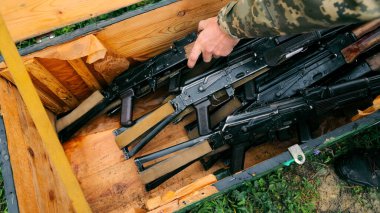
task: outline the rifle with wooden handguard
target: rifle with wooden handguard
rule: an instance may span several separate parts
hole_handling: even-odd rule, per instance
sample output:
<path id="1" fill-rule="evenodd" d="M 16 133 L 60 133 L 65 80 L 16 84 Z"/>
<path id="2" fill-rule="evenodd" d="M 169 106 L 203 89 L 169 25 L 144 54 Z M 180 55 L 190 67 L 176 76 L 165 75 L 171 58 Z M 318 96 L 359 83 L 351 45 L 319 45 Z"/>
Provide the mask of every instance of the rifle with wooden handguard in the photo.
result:
<path id="1" fill-rule="evenodd" d="M 168 82 L 169 92 L 177 92 L 182 78 L 187 78 L 186 74 L 194 75 L 194 71 L 187 68 L 186 63 L 187 59 L 186 52 L 186 47 L 192 44 L 196 37 L 195 33 L 192 33 L 182 39 L 174 42 L 172 47 L 163 53 L 128 70 L 115 78 L 108 87 L 101 91 L 97 91 L 81 103 L 78 107 L 68 114 L 60 118 L 56 123 L 56 128 L 59 133 L 59 138 L 63 141 L 68 139 L 80 128 L 99 113 L 108 108 L 111 109 L 109 114 L 114 114 L 121 109 L 120 123 L 124 128 L 135 124 L 132 119 L 133 99 L 141 97 L 155 90 Z M 249 39 L 241 42 L 236 46 L 230 56 L 212 61 L 220 67 L 231 63 L 249 48 L 251 43 L 256 39 Z M 114 101 L 119 98 L 122 101 Z"/>
<path id="2" fill-rule="evenodd" d="M 343 108 L 356 102 L 371 101 L 375 96 L 380 94 L 380 75 L 371 77 L 359 79 L 330 86 L 310 88 L 302 91 L 300 96 L 275 102 L 237 115 L 230 116 L 226 119 L 225 123 L 220 126 L 219 130 L 212 133 L 165 149 L 154 153 L 136 158 L 135 161 L 139 171 L 141 179 L 148 190 L 153 188 L 194 162 L 202 158 L 211 156 L 224 151 L 230 149 L 232 153 L 230 165 L 230 172 L 234 173 L 243 169 L 244 163 L 245 150 L 252 145 L 257 145 L 258 141 L 263 135 L 271 138 L 275 137 L 276 132 L 296 125 L 299 119 L 306 117 L 317 117 L 331 111 Z M 175 155 L 147 167 L 143 165 L 174 153 Z"/>
<path id="3" fill-rule="evenodd" d="M 313 44 L 319 41 L 323 36 L 323 31 L 319 31 L 294 37 L 278 45 L 270 38 L 264 38 L 257 41 L 257 47 L 255 52 L 235 64 L 215 72 L 205 74 L 200 77 L 196 78 L 182 88 L 181 93 L 172 100 L 146 116 L 134 126 L 126 130 L 122 133 L 116 136 L 116 142 L 120 148 L 122 148 L 126 157 L 128 158 L 134 155 L 167 125 L 172 121 L 183 111 L 188 107 L 193 106 L 197 113 L 198 127 L 200 135 L 205 135 L 211 132 L 208 112 L 208 108 L 211 103 L 210 99 L 222 96 L 232 97 L 234 94 L 234 89 L 248 82 L 266 72 L 270 69 L 266 59 L 270 59 L 272 65 L 274 61 L 282 62 L 303 51 Z M 359 38 L 353 33 L 345 33 L 349 35 L 342 37 L 337 37 L 338 41 L 348 45 L 356 41 Z M 368 28 L 366 24 L 357 29 L 366 29 L 369 31 L 374 28 Z M 129 150 L 129 148 L 133 143 L 134 147 Z M 264 50 L 260 45 L 265 46 Z M 274 60 L 273 57 L 279 57 Z"/>
<path id="4" fill-rule="evenodd" d="M 241 103 L 239 109 L 229 110 L 229 114 L 218 115 L 219 121 L 223 120 L 232 113 L 236 114 L 245 110 L 250 109 L 279 100 L 297 95 L 299 91 L 311 86 L 322 85 L 328 85 L 329 82 L 338 83 L 357 79 L 366 76 L 378 74 L 380 61 L 379 46 L 361 56 L 356 63 L 346 64 L 343 58 L 337 55 L 323 44 L 317 50 L 309 51 L 306 57 L 297 57 L 295 62 L 284 64 L 260 76 L 252 81 L 243 85 L 254 89 L 245 89 L 236 95 Z M 196 125 L 192 124 L 186 127 L 190 138 L 199 135 L 197 129 Z M 212 121 L 212 127 L 216 127 L 216 123 Z M 212 113 L 210 117 L 213 120 L 214 115 Z M 273 72 L 271 77 L 269 72 Z M 253 87 L 248 85 L 253 83 Z M 339 51 L 337 47 L 335 51 Z M 316 78 L 313 76 L 321 76 Z M 247 96 L 251 98 L 249 100 Z M 323 60 L 327 58 L 328 60 Z"/>
<path id="5" fill-rule="evenodd" d="M 254 107 L 259 105 L 294 96 L 298 91 L 320 82 L 336 73 L 339 69 L 344 68 L 346 72 L 348 68 L 344 67 L 346 65 L 353 62 L 361 54 L 372 48 L 376 47 L 380 42 L 380 29 L 377 29 L 353 43 L 352 42 L 357 39 L 350 33 L 344 33 L 336 36 L 336 38 L 319 46 L 318 50 L 309 54 L 292 64 L 287 64 L 279 69 L 275 70 L 275 72 L 283 74 L 267 79 L 264 75 L 248 83 L 254 84 L 252 94 L 255 97 L 254 102 L 250 107 Z M 342 80 L 344 79 L 351 80 L 362 76 L 374 69 L 370 67 L 379 59 L 376 55 L 369 58 L 364 62 L 358 66 L 356 71 L 354 70 L 350 73 L 343 73 Z M 356 51 L 353 57 L 347 50 L 357 46 L 361 46 L 360 50 Z M 347 55 L 350 55 L 350 61 L 346 60 Z M 356 64 L 351 64 L 348 66 L 352 66 Z"/>
<path id="6" fill-rule="evenodd" d="M 56 121 L 56 128 L 60 138 L 63 142 L 68 139 L 80 128 L 90 120 L 109 106 L 113 102 L 119 98 L 121 101 L 121 120 L 120 122 L 122 126 L 129 126 L 133 125 L 132 114 L 133 105 L 132 101 L 134 97 L 141 97 L 152 91 L 155 91 L 160 84 L 165 80 L 176 81 L 175 77 L 179 74 L 178 70 L 185 68 L 187 59 L 185 50 L 185 46 L 193 42 L 197 35 L 193 33 L 180 40 L 176 41 L 170 49 L 159 55 L 128 70 L 115 78 L 109 86 L 101 91 L 97 91 L 84 101 L 75 109 L 70 113 Z"/>

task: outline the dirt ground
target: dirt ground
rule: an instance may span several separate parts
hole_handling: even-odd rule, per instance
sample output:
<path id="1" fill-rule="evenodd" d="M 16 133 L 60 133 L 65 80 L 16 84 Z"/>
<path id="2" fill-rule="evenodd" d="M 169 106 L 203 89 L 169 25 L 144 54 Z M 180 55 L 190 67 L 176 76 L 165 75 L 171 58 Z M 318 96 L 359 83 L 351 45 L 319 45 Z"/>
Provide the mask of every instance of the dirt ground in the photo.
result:
<path id="1" fill-rule="evenodd" d="M 350 186 L 346 183 L 340 180 L 330 165 L 321 171 L 315 176 L 321 179 L 320 185 L 317 189 L 319 194 L 319 200 L 316 206 L 318 211 L 323 212 L 380 212 L 380 192 L 375 189 L 369 189 L 365 190 L 361 187 Z"/>
<path id="2" fill-rule="evenodd" d="M 380 189 L 373 189 L 357 186 L 351 186 L 345 182 L 339 179 L 334 170 L 332 165 L 326 165 L 321 163 L 319 166 L 320 168 L 316 170 L 305 167 L 300 167 L 296 169 L 297 176 L 294 178 L 308 177 L 309 181 L 314 180 L 318 180 L 317 193 L 318 191 L 318 198 L 315 204 L 317 212 L 362 212 L 371 213 L 380 212 Z"/>

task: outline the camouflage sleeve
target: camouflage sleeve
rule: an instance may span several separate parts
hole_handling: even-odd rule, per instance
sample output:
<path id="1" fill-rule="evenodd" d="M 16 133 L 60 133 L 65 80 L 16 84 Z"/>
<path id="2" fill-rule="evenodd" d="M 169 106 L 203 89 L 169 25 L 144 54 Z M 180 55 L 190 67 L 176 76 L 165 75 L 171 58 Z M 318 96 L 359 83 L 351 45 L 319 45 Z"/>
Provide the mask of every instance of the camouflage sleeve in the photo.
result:
<path id="1" fill-rule="evenodd" d="M 380 17 L 380 0 L 237 0 L 229 3 L 218 13 L 218 23 L 224 31 L 236 38 L 244 38 L 259 37 L 292 34 L 307 32 L 317 29 L 321 29 L 344 24 L 370 20 Z"/>

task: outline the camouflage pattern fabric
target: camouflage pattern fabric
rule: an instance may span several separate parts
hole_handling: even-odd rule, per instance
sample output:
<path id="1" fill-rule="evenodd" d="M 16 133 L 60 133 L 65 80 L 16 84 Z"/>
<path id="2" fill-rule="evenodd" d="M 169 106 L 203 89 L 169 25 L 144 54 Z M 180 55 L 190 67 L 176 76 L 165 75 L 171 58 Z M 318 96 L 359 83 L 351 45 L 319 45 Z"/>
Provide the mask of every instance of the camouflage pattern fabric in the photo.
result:
<path id="1" fill-rule="evenodd" d="M 294 34 L 306 32 L 318 29 L 328 28 L 333 26 L 352 23 L 374 19 L 380 16 L 380 0 L 241 0 L 231 2 L 224 7 L 218 14 L 218 23 L 225 32 L 236 38 L 241 38 L 264 37 L 278 35 Z"/>

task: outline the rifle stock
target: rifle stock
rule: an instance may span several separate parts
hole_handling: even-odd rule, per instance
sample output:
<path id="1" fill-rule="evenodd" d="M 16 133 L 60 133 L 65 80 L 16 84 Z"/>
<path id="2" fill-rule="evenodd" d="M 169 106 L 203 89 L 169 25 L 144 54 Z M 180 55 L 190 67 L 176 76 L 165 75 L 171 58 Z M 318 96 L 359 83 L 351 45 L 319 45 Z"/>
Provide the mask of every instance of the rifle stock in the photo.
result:
<path id="1" fill-rule="evenodd" d="M 357 28 L 352 31 L 352 32 L 356 37 L 358 39 L 362 37 L 366 34 L 374 30 L 379 27 L 380 27 L 380 18 L 373 20 L 364 24 Z"/>
<path id="2" fill-rule="evenodd" d="M 345 48 L 341 51 L 347 63 L 352 63 L 358 56 L 376 45 L 380 44 L 380 28 L 378 29 L 372 33 L 363 37 L 359 40 L 353 44 Z"/>
<path id="3" fill-rule="evenodd" d="M 145 117 L 139 122 L 137 123 L 133 126 L 127 129 L 122 133 L 115 138 L 117 145 L 121 148 L 123 148 L 129 145 L 138 138 L 146 132 L 153 126 L 154 126 L 160 122 L 164 119 L 175 113 L 175 109 L 174 108 L 169 102 L 166 103 Z"/>
<path id="4" fill-rule="evenodd" d="M 96 91 L 86 99 L 78 106 L 71 112 L 65 116 L 56 121 L 56 130 L 59 132 L 68 126 L 71 125 L 81 117 L 99 104 L 104 100 L 104 96 L 99 92 L 101 91 Z"/>
<path id="5" fill-rule="evenodd" d="M 170 158 L 166 159 L 151 167 L 139 173 L 141 179 L 144 184 L 147 184 L 173 171 L 184 166 L 190 162 L 198 159 L 211 152 L 212 148 L 206 140 L 200 143 L 181 151 L 176 155 Z"/>

